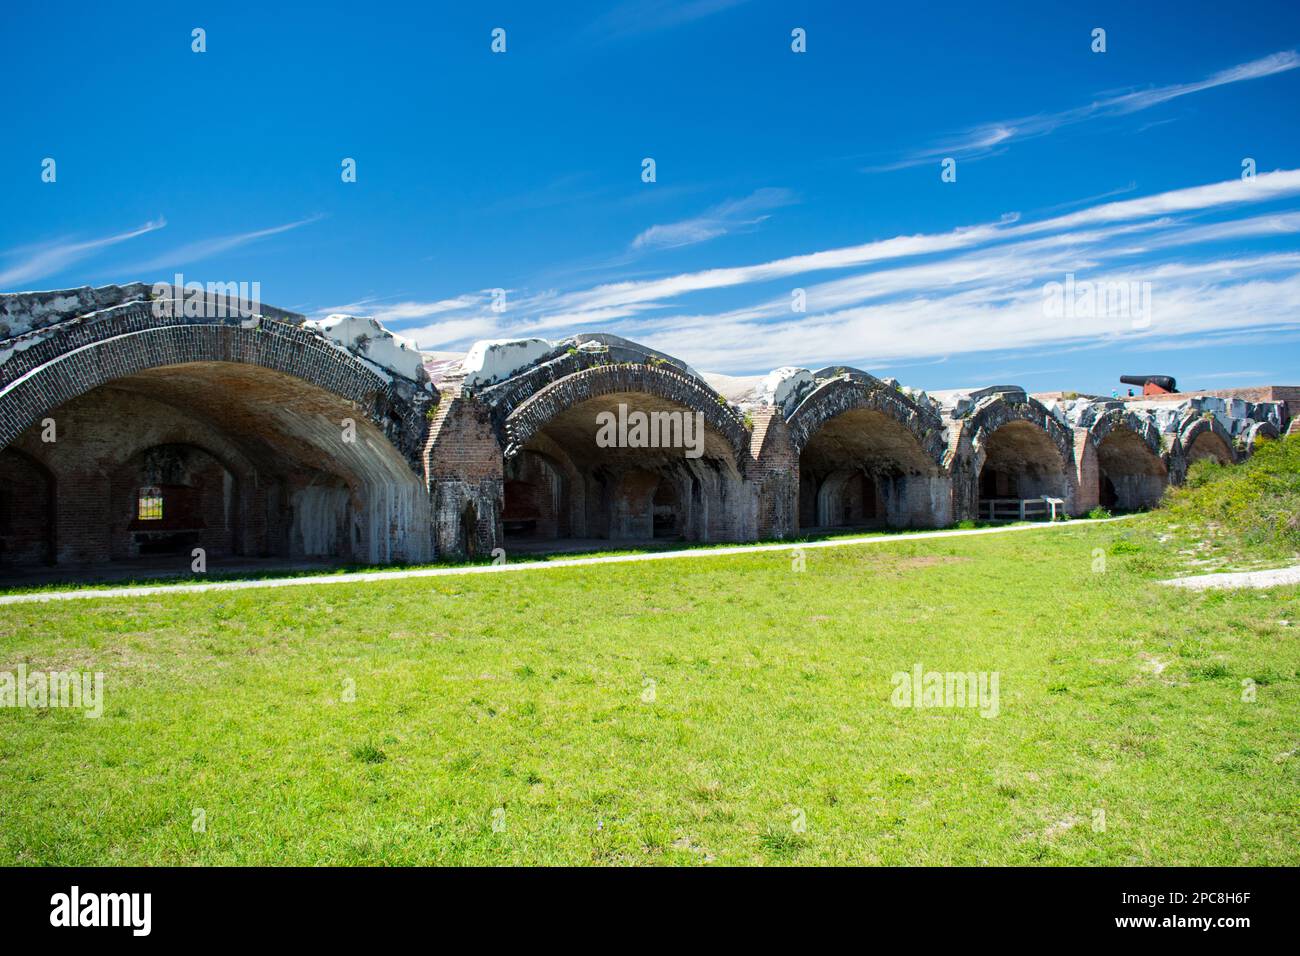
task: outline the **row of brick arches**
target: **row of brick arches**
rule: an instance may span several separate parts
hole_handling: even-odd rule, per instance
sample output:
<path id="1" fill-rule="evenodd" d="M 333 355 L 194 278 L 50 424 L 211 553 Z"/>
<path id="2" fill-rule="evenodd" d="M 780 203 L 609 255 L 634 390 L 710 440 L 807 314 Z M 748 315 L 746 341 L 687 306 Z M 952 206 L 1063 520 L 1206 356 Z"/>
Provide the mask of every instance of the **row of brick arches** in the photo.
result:
<path id="1" fill-rule="evenodd" d="M 748 423 L 695 375 L 651 362 L 572 367 L 502 401 L 451 388 L 440 396 L 426 384 L 398 382 L 288 323 L 133 326 L 129 315 L 98 342 L 81 331 L 61 351 L 53 340 L 28 349 L 0 369 L 0 566 L 81 566 L 185 558 L 197 547 L 210 557 L 367 563 L 412 562 L 492 550 L 580 548 L 594 542 L 734 541 L 879 527 L 937 527 L 995 512 L 999 503 L 1054 498 L 1076 512 L 1096 503 L 1120 510 L 1150 507 L 1194 458 L 1234 459 L 1231 442 L 1209 422 L 1185 430 L 1176 463 L 1148 423 L 1112 413 L 1079 437 L 1024 394 L 994 398 L 956 421 L 861 372 L 823 380 L 793 408 L 769 409 Z M 602 440 L 602 428 L 635 412 L 663 426 L 662 439 Z"/>
<path id="2" fill-rule="evenodd" d="M 1150 507 L 1160 495 L 1168 478 L 1158 439 L 1115 422 L 1082 446 L 1095 486 L 1081 491 L 1074 436 L 1039 404 L 1028 399 L 992 402 L 968 421 L 950 424 L 874 379 L 849 377 L 823 385 L 794 411 L 784 432 L 788 467 L 785 485 L 762 480 L 768 447 L 739 449 L 725 429 L 707 425 L 703 454 L 692 460 L 679 450 L 600 448 L 594 438 L 597 418 L 619 404 L 635 409 L 692 412 L 699 407 L 665 399 L 671 388 L 647 371 L 637 376 L 643 390 L 577 396 L 550 409 L 506 458 L 504 477 L 503 533 L 507 547 L 550 548 L 567 542 L 680 540 L 708 541 L 787 536 L 884 527 L 937 527 L 984 514 L 989 503 L 1056 498 L 1067 511 L 1083 499 L 1124 510 Z M 750 496 L 758 499 L 750 513 L 745 509 Z M 1215 450 L 1231 458 L 1230 445 Z"/>

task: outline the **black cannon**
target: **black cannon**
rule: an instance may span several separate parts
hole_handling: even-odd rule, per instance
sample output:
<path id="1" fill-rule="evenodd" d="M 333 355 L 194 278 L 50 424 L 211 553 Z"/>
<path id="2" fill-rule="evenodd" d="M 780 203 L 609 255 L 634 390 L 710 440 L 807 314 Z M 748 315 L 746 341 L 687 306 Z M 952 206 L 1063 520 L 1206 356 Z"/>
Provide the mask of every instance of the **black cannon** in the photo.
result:
<path id="1" fill-rule="evenodd" d="M 1154 385 L 1160 391 L 1172 393 L 1177 391 L 1175 377 L 1163 375 L 1121 375 L 1120 382 L 1127 385 L 1141 386 L 1145 389 L 1148 384 Z"/>

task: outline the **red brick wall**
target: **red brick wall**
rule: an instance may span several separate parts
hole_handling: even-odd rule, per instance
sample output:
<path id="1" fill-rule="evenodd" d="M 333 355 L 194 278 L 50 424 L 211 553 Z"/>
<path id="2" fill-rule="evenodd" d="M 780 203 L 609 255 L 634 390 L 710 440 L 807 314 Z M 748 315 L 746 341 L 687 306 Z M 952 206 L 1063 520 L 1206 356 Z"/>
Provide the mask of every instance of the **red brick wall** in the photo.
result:
<path id="1" fill-rule="evenodd" d="M 753 428 L 746 479 L 756 494 L 756 537 L 761 539 L 794 537 L 799 533 L 798 508 L 799 481 L 798 459 L 791 441 L 789 429 L 780 410 L 775 407 L 759 407 L 751 412 Z"/>
<path id="2" fill-rule="evenodd" d="M 1080 514 L 1085 514 L 1098 506 L 1100 474 L 1098 459 L 1087 429 L 1083 428 L 1073 428 L 1075 459 L 1077 470 L 1077 485 L 1075 493 L 1075 511 Z"/>
<path id="3" fill-rule="evenodd" d="M 433 502 L 433 520 L 436 552 L 444 556 L 486 556 L 503 542 L 501 516 L 504 500 L 504 452 L 496 436 L 488 408 L 483 404 L 462 396 L 456 388 L 442 392 L 441 402 L 430 426 L 424 453 L 425 472 Z"/>

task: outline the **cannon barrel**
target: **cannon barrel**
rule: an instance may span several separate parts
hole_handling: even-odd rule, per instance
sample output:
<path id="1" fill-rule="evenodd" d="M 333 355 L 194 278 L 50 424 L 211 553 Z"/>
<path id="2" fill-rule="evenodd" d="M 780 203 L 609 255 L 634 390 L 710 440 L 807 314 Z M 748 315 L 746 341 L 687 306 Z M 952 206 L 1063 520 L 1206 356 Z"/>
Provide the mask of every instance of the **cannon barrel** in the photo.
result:
<path id="1" fill-rule="evenodd" d="M 1121 375 L 1120 382 L 1127 385 L 1144 386 L 1151 383 L 1168 392 L 1176 392 L 1176 380 L 1173 376 L 1159 375 Z"/>

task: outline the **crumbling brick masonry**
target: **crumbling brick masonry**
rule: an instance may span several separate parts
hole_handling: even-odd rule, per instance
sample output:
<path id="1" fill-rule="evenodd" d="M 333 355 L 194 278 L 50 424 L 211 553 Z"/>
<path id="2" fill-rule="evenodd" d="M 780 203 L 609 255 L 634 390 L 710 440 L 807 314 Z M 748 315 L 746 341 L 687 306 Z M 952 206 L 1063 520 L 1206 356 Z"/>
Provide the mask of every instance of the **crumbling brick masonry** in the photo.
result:
<path id="1" fill-rule="evenodd" d="M 202 550 L 209 556 L 389 563 L 584 546 L 593 541 L 733 541 L 785 538 L 843 528 L 946 526 L 960 520 L 1042 517 L 1051 499 L 1066 513 L 1149 507 L 1201 457 L 1231 463 L 1287 429 L 1300 389 L 1283 388 L 1126 401 L 1064 394 L 1033 396 L 1014 386 L 926 395 L 850 367 L 782 368 L 725 395 L 681 360 L 610 334 L 478 343 L 460 362 L 436 362 L 371 319 L 336 315 L 320 321 L 261 305 L 256 314 L 227 314 L 227 309 L 159 310 L 148 285 L 0 295 L 0 566 L 83 568 Z"/>

